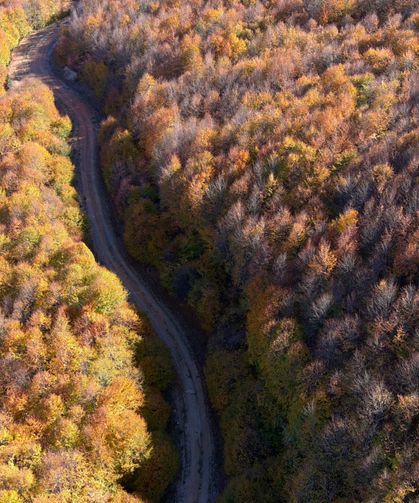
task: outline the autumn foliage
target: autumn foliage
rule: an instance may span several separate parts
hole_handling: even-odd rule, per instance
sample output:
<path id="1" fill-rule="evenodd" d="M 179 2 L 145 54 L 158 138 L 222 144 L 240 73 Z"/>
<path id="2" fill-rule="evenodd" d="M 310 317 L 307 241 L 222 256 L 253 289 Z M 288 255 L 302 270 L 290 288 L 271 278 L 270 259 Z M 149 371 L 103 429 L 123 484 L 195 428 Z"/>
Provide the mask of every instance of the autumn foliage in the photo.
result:
<path id="1" fill-rule="evenodd" d="M 142 478 L 134 488 L 146 497 L 161 496 L 176 470 L 176 455 L 169 440 L 163 437 L 170 411 L 161 394 L 170 381 L 170 364 L 147 326 L 127 304 L 127 295 L 118 279 L 111 273 L 97 264 L 92 254 L 82 241 L 84 221 L 79 209 L 72 184 L 74 168 L 69 158 L 70 149 L 67 140 L 71 130 L 71 121 L 56 111 L 52 91 L 35 81 L 28 81 L 0 98 L 0 464 L 0 502 L 5 503 L 42 503 L 133 502 L 142 500 L 123 491 L 119 482 L 123 477 L 140 473 Z M 150 465 L 166 474 L 156 482 L 154 473 L 148 476 Z M 155 454 L 166 449 L 168 459 L 163 463 Z M 167 376 L 160 381 L 151 378 L 154 371 Z M 159 416 L 160 422 L 147 424 L 151 414 Z"/>
<path id="2" fill-rule="evenodd" d="M 418 364 L 416 334 L 418 318 L 417 122 L 418 18 L 415 1 L 360 0 L 206 1 L 86 1 L 74 14 L 69 28 L 62 32 L 60 56 L 83 73 L 87 63 L 106 66 L 98 94 L 110 116 L 103 125 L 101 154 L 104 173 L 123 224 L 128 248 L 135 257 L 158 268 L 164 285 L 195 309 L 209 334 L 208 387 L 225 435 L 225 469 L 230 480 L 222 499 L 227 502 L 403 502 L 416 497 L 417 467 Z M 73 49 L 66 60 L 64 47 Z"/>

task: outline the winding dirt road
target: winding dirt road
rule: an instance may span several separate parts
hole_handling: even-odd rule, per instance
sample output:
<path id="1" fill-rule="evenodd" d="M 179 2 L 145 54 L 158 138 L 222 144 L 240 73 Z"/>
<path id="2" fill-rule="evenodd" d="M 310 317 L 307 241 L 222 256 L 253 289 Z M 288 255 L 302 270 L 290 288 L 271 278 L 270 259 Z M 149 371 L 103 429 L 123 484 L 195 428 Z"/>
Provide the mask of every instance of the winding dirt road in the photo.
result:
<path id="1" fill-rule="evenodd" d="M 72 118 L 74 130 L 73 141 L 78 158 L 78 188 L 90 225 L 90 234 L 93 250 L 98 261 L 117 274 L 129 292 L 130 299 L 140 311 L 146 314 L 156 332 L 170 350 L 177 375 L 177 383 L 175 387 L 175 418 L 180 430 L 180 441 L 182 468 L 175 492 L 175 501 L 179 503 L 208 503 L 216 500 L 217 484 L 214 439 L 212 423 L 202 376 L 186 337 L 185 331 L 169 308 L 159 299 L 134 267 L 114 226 L 98 164 L 97 130 L 98 116 L 86 100 L 54 73 L 50 62 L 59 27 L 54 26 L 30 36 L 15 50 L 9 74 L 12 87 L 18 86 L 23 78 L 34 77 L 45 83 L 53 90 L 57 103 Z"/>

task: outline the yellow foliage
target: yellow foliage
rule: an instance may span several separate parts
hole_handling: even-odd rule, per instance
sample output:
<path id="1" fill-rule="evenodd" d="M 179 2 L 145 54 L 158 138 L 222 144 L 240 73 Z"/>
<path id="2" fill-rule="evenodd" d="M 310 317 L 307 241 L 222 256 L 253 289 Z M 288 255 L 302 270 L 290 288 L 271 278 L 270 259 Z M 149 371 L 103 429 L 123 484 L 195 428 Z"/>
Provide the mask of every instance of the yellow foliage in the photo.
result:
<path id="1" fill-rule="evenodd" d="M 222 17 L 224 13 L 223 9 L 221 8 L 211 8 L 205 13 L 204 18 L 208 23 L 215 23 L 219 21 Z"/>
<path id="2" fill-rule="evenodd" d="M 236 33 L 231 33 L 228 38 L 228 42 L 230 46 L 231 50 L 231 57 L 236 58 L 237 58 L 247 50 L 247 42 L 244 40 L 238 37 Z"/>
<path id="3" fill-rule="evenodd" d="M 387 48 L 379 48 L 381 49 L 370 48 L 364 53 L 363 57 L 366 61 L 372 68 L 376 72 L 381 72 L 387 69 L 394 59 L 394 56 L 391 50 Z"/>
<path id="4" fill-rule="evenodd" d="M 13 490 L 0 490 L 0 503 L 23 503 L 23 501 L 17 492 Z"/>
<path id="5" fill-rule="evenodd" d="M 311 262 L 310 261 L 309 267 L 316 275 L 325 276 L 329 276 L 334 269 L 337 263 L 337 258 L 335 253 L 331 249 L 329 243 L 321 243 L 315 256 Z M 352 220 L 357 218 L 357 212 L 354 213 L 350 213 L 347 217 L 348 220 L 344 221 L 343 223 L 346 224 Z M 338 227 L 340 223 L 342 225 L 342 222 L 339 222 Z"/>
<path id="6" fill-rule="evenodd" d="M 358 211 L 354 209 L 349 209 L 344 213 L 339 216 L 332 224 L 334 229 L 340 234 L 344 233 L 348 228 L 352 227 L 357 225 L 358 221 Z"/>
<path id="7" fill-rule="evenodd" d="M 182 48 L 181 46 L 182 54 L 181 58 L 182 58 L 183 69 L 186 73 L 186 71 L 200 72 L 203 68 L 204 64 L 200 48 L 200 41 L 199 37 L 193 38 L 188 36 L 182 41 Z"/>
<path id="8" fill-rule="evenodd" d="M 10 51 L 9 42 L 6 35 L 3 30 L 0 29 L 0 64 L 6 66 L 9 64 L 10 60 Z"/>

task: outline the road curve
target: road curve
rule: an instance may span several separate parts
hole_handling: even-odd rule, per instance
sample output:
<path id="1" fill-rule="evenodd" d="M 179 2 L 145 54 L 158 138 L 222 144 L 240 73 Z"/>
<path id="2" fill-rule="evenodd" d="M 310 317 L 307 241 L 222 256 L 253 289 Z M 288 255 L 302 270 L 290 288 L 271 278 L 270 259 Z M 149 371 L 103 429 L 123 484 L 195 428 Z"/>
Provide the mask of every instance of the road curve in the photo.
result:
<path id="1" fill-rule="evenodd" d="M 74 131 L 73 142 L 78 159 L 77 174 L 77 186 L 90 226 L 90 236 L 93 250 L 99 263 L 116 273 L 129 293 L 130 300 L 142 313 L 146 314 L 156 333 L 170 350 L 177 375 L 175 390 L 174 414 L 180 430 L 181 472 L 175 488 L 175 501 L 179 503 L 208 503 L 216 500 L 215 453 L 213 428 L 202 376 L 186 337 L 185 331 L 171 310 L 159 299 L 134 267 L 125 250 L 122 240 L 116 232 L 100 172 L 97 155 L 97 116 L 94 110 L 84 98 L 56 75 L 50 63 L 51 56 L 58 32 L 57 25 L 30 35 L 14 52 L 9 74 L 12 87 L 18 86 L 23 78 L 34 77 L 42 81 L 52 89 L 57 103 L 72 119 Z"/>

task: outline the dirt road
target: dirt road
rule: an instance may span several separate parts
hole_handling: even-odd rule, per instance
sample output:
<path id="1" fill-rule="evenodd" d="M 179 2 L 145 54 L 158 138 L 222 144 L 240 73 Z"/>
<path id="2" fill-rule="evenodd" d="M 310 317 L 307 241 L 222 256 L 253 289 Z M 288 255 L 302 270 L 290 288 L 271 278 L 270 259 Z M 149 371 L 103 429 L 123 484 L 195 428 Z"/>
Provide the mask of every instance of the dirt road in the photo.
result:
<path id="1" fill-rule="evenodd" d="M 13 87 L 19 85 L 19 81 L 27 77 L 37 77 L 53 90 L 58 105 L 70 115 L 74 128 L 74 146 L 79 160 L 77 168 L 78 178 L 77 185 L 90 226 L 90 236 L 94 253 L 99 262 L 117 274 L 130 294 L 130 299 L 149 319 L 154 329 L 170 350 L 177 375 L 175 406 L 176 421 L 179 425 L 182 468 L 176 487 L 175 501 L 179 503 L 207 503 L 215 500 L 217 490 L 215 473 L 216 469 L 213 429 L 203 381 L 200 371 L 189 345 L 183 328 L 172 311 L 163 301 L 156 296 L 135 268 L 126 253 L 121 239 L 115 230 L 97 160 L 97 117 L 94 110 L 85 99 L 54 73 L 50 61 L 58 30 L 57 26 L 32 34 L 15 50 L 10 68 L 10 80 Z"/>

